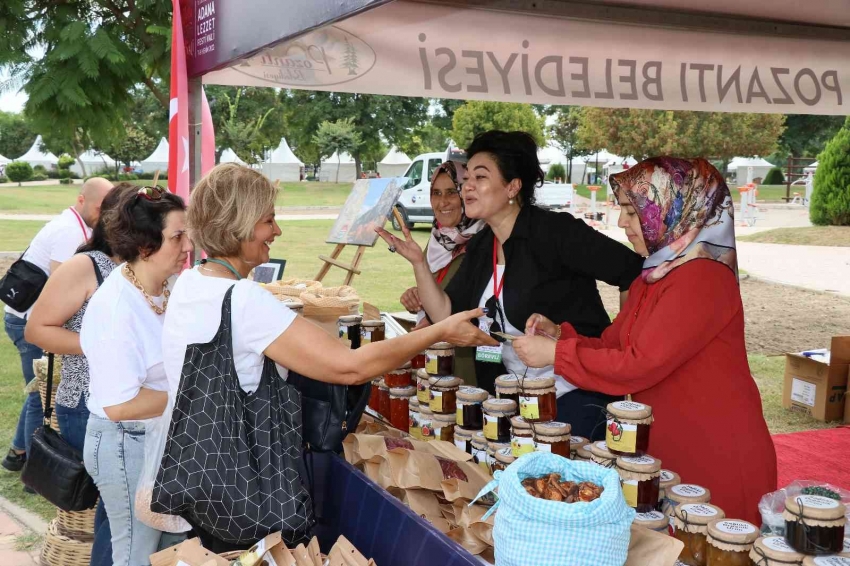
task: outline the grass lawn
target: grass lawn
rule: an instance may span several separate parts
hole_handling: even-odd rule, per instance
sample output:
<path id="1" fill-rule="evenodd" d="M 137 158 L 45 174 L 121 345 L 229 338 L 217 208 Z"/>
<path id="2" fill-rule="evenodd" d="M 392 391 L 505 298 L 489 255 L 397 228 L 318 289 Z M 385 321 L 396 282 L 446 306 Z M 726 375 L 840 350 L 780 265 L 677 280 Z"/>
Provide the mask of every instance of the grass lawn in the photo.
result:
<path id="1" fill-rule="evenodd" d="M 850 247 L 850 227 L 838 226 L 819 226 L 818 227 L 778 228 L 739 238 L 742 241 L 778 244 L 820 246 L 831 246 Z"/>
<path id="2" fill-rule="evenodd" d="M 22 252 L 30 243 L 33 238 L 37 233 L 46 223 L 41 221 L 19 220 L 4 220 L 0 222 L 0 251 L 15 251 Z"/>
<path id="3" fill-rule="evenodd" d="M 785 202 L 782 197 L 786 196 L 786 185 L 762 185 L 758 187 L 757 202 Z M 792 186 L 790 197 L 795 191 L 805 195 L 805 186 L 798 186 Z M 740 198 L 740 193 L 738 193 L 736 186 L 730 186 L 733 197 L 737 202 Z"/>

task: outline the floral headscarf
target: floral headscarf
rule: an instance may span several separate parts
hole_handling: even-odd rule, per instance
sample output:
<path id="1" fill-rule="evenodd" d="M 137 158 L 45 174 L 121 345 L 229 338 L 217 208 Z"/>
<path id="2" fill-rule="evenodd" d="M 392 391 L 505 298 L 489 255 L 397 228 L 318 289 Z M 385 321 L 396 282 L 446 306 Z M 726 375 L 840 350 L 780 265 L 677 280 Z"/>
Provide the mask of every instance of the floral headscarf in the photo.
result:
<path id="1" fill-rule="evenodd" d="M 484 221 L 469 219 L 463 211 L 460 221 L 456 227 L 442 227 L 435 218 L 427 251 L 427 259 L 431 272 L 436 273 L 445 267 L 456 257 L 465 252 L 465 245 L 484 225 Z M 459 179 L 463 171 L 463 165 L 450 161 L 445 161 L 432 173 L 431 182 L 432 187 L 439 175 L 448 174 L 458 191 L 462 188 Z"/>
<path id="2" fill-rule="evenodd" d="M 642 276 L 647 283 L 655 283 L 675 268 L 695 259 L 704 258 L 724 263 L 738 276 L 734 228 L 734 205 L 730 191 L 719 171 L 705 159 L 683 159 L 668 157 L 657 157 L 645 160 L 629 169 L 610 177 L 612 189 L 628 199 L 639 216 L 645 242 L 650 255 L 644 263 Z"/>

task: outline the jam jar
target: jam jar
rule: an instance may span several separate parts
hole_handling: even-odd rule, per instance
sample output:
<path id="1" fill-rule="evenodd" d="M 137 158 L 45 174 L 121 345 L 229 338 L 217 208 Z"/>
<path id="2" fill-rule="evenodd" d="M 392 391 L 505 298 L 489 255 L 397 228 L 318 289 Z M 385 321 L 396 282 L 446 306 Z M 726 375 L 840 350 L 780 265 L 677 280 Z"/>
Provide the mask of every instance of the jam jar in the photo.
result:
<path id="1" fill-rule="evenodd" d="M 417 397 L 419 401 L 420 405 L 430 405 L 430 378 L 424 369 L 418 369 L 416 373 Z"/>
<path id="2" fill-rule="evenodd" d="M 387 387 L 383 379 L 381 379 L 378 384 L 379 392 L 379 414 L 386 420 L 390 420 L 391 409 L 390 404 L 390 400 L 389 387 Z"/>
<path id="3" fill-rule="evenodd" d="M 546 422 L 555 420 L 557 413 L 555 386 L 555 378 L 550 376 L 542 376 L 538 377 L 527 377 L 520 381 L 520 388 L 519 413 L 529 422 Z"/>
<path id="4" fill-rule="evenodd" d="M 412 385 L 407 387 L 393 388 L 389 388 L 390 408 L 390 413 L 389 420 L 393 427 L 403 431 L 409 431 L 410 423 L 409 404 L 409 400 L 415 397 L 415 389 Z"/>
<path id="5" fill-rule="evenodd" d="M 385 340 L 385 322 L 381 320 L 366 320 L 361 323 L 361 345 L 368 344 L 374 342 L 379 342 Z"/>
<path id="6" fill-rule="evenodd" d="M 625 502 L 639 513 L 647 513 L 655 509 L 659 500 L 659 492 L 661 461 L 648 455 L 637 457 L 617 457 L 616 466 L 621 479 Z"/>
<path id="7" fill-rule="evenodd" d="M 573 459 L 577 461 L 592 461 L 592 454 L 590 451 L 590 447 L 593 445 L 588 443 L 589 444 L 581 445 L 576 449 Z"/>
<path id="8" fill-rule="evenodd" d="M 681 504 L 710 503 L 711 494 L 709 490 L 700 486 L 693 484 L 679 484 L 671 487 L 666 491 L 666 496 L 664 508 L 666 513 L 669 511 L 669 517 L 675 517 L 675 508 Z"/>
<path id="9" fill-rule="evenodd" d="M 483 389 L 472 387 L 461 387 L 458 391 L 456 396 L 457 400 L 457 411 L 456 416 L 457 424 L 466 428 L 479 430 L 483 428 L 483 402 L 487 400 L 489 396 L 488 392 Z"/>
<path id="10" fill-rule="evenodd" d="M 616 457 L 608 451 L 605 441 L 599 441 L 588 445 L 588 449 L 590 453 L 590 461 L 607 468 L 614 468 L 616 465 Z"/>
<path id="11" fill-rule="evenodd" d="M 850 566 L 850 557 L 844 557 L 841 555 L 832 555 L 828 556 L 807 556 L 802 562 L 802 566 Z"/>
<path id="12" fill-rule="evenodd" d="M 681 479 L 678 474 L 669 470 L 662 469 L 660 479 L 659 502 L 657 509 L 663 512 L 668 516 L 672 517 L 671 505 L 667 499 L 667 493 L 669 489 L 681 483 Z"/>
<path id="13" fill-rule="evenodd" d="M 517 377 L 512 374 L 505 374 L 496 378 L 495 385 L 496 397 L 500 399 L 510 399 L 517 403 L 519 407 L 519 383 Z"/>
<path id="14" fill-rule="evenodd" d="M 550 452 L 568 459 L 570 458 L 570 438 L 571 426 L 570 424 L 551 421 L 543 423 L 531 423 L 532 430 L 534 434 L 535 447 L 537 451 L 546 452 Z"/>
<path id="15" fill-rule="evenodd" d="M 377 413 L 380 411 L 380 398 L 379 385 L 381 381 L 381 378 L 377 378 L 372 381 L 370 387 L 370 395 L 368 403 L 369 408 Z"/>
<path id="16" fill-rule="evenodd" d="M 530 423 L 526 422 L 521 416 L 515 416 L 511 418 L 511 443 L 512 453 L 515 458 L 525 454 L 530 453 L 535 451 L 534 441 Z"/>
<path id="17" fill-rule="evenodd" d="M 419 412 L 419 436 L 421 440 L 428 441 L 432 440 L 434 438 L 433 423 L 433 414 L 428 405 L 420 403 Z"/>
<path id="18" fill-rule="evenodd" d="M 709 523 L 707 531 L 707 566 L 753 566 L 749 555 L 754 543 L 759 536 L 759 529 L 750 523 L 742 520 L 717 519 Z"/>
<path id="19" fill-rule="evenodd" d="M 339 317 L 338 322 L 339 338 L 352 349 L 358 349 L 361 345 L 361 331 L 362 315 L 346 315 Z"/>
<path id="20" fill-rule="evenodd" d="M 499 451 L 504 450 L 510 452 L 511 448 L 509 443 L 495 442 L 488 441 L 487 455 L 487 459 L 488 469 L 490 473 L 494 473 L 494 466 L 496 463 L 496 455 Z"/>
<path id="21" fill-rule="evenodd" d="M 473 435 L 477 432 L 481 432 L 478 430 L 468 429 L 458 426 L 456 426 L 454 430 L 454 444 L 461 450 L 471 455 L 473 454 L 472 441 Z"/>
<path id="22" fill-rule="evenodd" d="M 767 536 L 757 539 L 749 553 L 750 559 L 759 566 L 785 566 L 792 565 L 799 566 L 805 556 L 796 551 L 788 545 L 784 538 L 780 536 Z"/>
<path id="23" fill-rule="evenodd" d="M 418 354 L 412 358 L 410 362 L 411 366 L 414 371 L 419 370 L 425 370 L 426 357 L 425 352 L 421 352 L 423 353 Z"/>
<path id="24" fill-rule="evenodd" d="M 434 412 L 432 418 L 432 426 L 434 433 L 434 439 L 454 443 L 454 433 L 456 426 L 456 418 L 455 413 L 451 413 L 443 414 Z"/>
<path id="25" fill-rule="evenodd" d="M 642 456 L 648 451 L 650 427 L 653 420 L 651 406 L 631 401 L 618 401 L 608 404 L 607 412 L 606 442 L 610 453 L 620 456 Z"/>
<path id="26" fill-rule="evenodd" d="M 389 372 L 384 375 L 384 382 L 391 388 L 405 387 L 413 385 L 412 372 L 411 365 L 408 363 L 403 366 L 395 370 Z"/>
<path id="27" fill-rule="evenodd" d="M 786 530 L 785 534 L 786 542 L 799 552 L 808 555 L 839 554 L 843 550 L 846 507 L 840 501 L 817 495 L 800 495 L 788 497 L 785 502 L 785 510 L 783 514 Z"/>
<path id="28" fill-rule="evenodd" d="M 430 399 L 429 401 L 432 412 L 443 414 L 451 414 L 453 419 L 456 419 L 457 406 L 456 397 L 457 393 L 462 382 L 461 378 L 450 376 L 445 377 L 431 377 L 429 381 L 430 393 Z"/>
<path id="29" fill-rule="evenodd" d="M 455 350 L 453 345 L 447 342 L 440 342 L 433 345 L 426 350 L 425 368 L 428 374 L 433 377 L 453 376 L 454 372 L 454 362 Z"/>
<path id="30" fill-rule="evenodd" d="M 408 403 L 409 417 L 409 427 L 408 431 L 411 436 L 416 439 L 421 439 L 420 410 L 419 401 L 415 395 L 410 398 Z"/>
<path id="31" fill-rule="evenodd" d="M 579 436 L 570 436 L 570 455 L 571 459 L 577 459 L 577 453 L 578 449 L 589 444 L 589 439 Z"/>
<path id="32" fill-rule="evenodd" d="M 705 503 L 689 503 L 680 505 L 675 510 L 674 525 L 674 536 L 685 544 L 679 556 L 679 561 L 688 566 L 707 566 L 707 534 L 708 524 L 715 520 L 725 518 L 725 513 L 718 507 Z"/>
<path id="33" fill-rule="evenodd" d="M 471 440 L 473 461 L 483 469 L 489 473 L 490 469 L 487 460 L 487 455 L 488 443 L 482 431 L 478 431 L 473 434 L 472 441 Z"/>
<path id="34" fill-rule="evenodd" d="M 667 534 L 669 533 L 669 518 L 659 511 L 654 510 L 648 512 L 640 513 L 636 513 L 633 523 L 635 525 L 650 529 L 660 533 Z"/>
<path id="35" fill-rule="evenodd" d="M 511 417 L 516 414 L 516 403 L 509 399 L 489 399 L 483 403 L 484 417 L 484 435 L 488 440 L 493 441 L 509 443 L 511 440 Z"/>
<path id="36" fill-rule="evenodd" d="M 498 471 L 504 471 L 516 458 L 513 456 L 511 448 L 504 448 L 495 453 L 495 461 L 493 464 L 493 472 Z"/>

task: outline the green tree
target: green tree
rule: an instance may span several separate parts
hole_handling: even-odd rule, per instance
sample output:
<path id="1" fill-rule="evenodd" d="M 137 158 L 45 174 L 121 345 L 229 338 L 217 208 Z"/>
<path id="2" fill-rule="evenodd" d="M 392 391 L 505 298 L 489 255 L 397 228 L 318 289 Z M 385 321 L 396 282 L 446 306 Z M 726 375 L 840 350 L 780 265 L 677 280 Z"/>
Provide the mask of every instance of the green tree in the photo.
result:
<path id="1" fill-rule="evenodd" d="M 431 122 L 426 122 L 421 125 L 414 128 L 410 135 L 400 141 L 398 147 L 402 151 L 411 157 L 424 153 L 439 152 L 447 149 L 450 135 L 448 131 L 441 128 Z"/>
<path id="2" fill-rule="evenodd" d="M 36 134 L 32 130 L 30 125 L 23 114 L 6 112 L 0 111 L 0 154 L 10 159 L 12 159 L 22 156 L 29 148 L 36 138 Z"/>
<path id="3" fill-rule="evenodd" d="M 818 167 L 815 174 L 814 183 L 814 190 L 810 205 L 810 218 L 813 224 L 820 225 L 833 225 L 846 226 L 850 225 L 850 117 L 848 117 L 844 125 L 826 145 L 823 151 L 818 157 Z"/>
<path id="4" fill-rule="evenodd" d="M 565 178 L 568 180 L 572 178 L 572 162 L 574 158 L 590 154 L 593 150 L 602 148 L 586 148 L 579 143 L 578 130 L 581 123 L 582 111 L 581 107 L 560 107 L 555 116 L 555 121 L 547 130 L 549 142 L 560 150 L 567 158 L 567 174 Z"/>
<path id="5" fill-rule="evenodd" d="M 5 174 L 8 179 L 14 182 L 18 182 L 19 187 L 23 181 L 31 180 L 33 174 L 33 170 L 29 163 L 23 162 L 12 162 L 6 165 Z"/>
<path id="6" fill-rule="evenodd" d="M 565 182 L 569 182 L 569 177 L 567 176 L 567 172 L 564 166 L 560 163 L 556 163 L 551 165 L 547 174 L 546 178 L 549 180 L 561 179 L 565 181 Z"/>
<path id="7" fill-rule="evenodd" d="M 332 122 L 325 121 L 320 126 L 317 132 L 314 136 L 314 142 L 319 149 L 320 157 L 328 157 L 336 153 L 338 158 L 338 164 L 335 182 L 339 183 L 339 165 L 342 153 L 351 153 L 356 152 L 362 142 L 361 136 L 356 130 L 353 123 L 353 118 L 349 118 Z"/>
<path id="8" fill-rule="evenodd" d="M 844 116 L 802 115 L 787 115 L 785 123 L 786 128 L 779 140 L 780 149 L 794 157 L 814 156 L 819 154 L 824 148 L 826 144 L 841 128 L 844 121 Z"/>
<path id="9" fill-rule="evenodd" d="M 770 169 L 763 181 L 763 185 L 780 185 L 785 184 L 785 178 L 783 174 L 782 169 L 778 167 L 773 167 L 775 168 Z"/>
<path id="10" fill-rule="evenodd" d="M 158 143 L 159 139 L 153 138 L 142 130 L 128 124 L 121 137 L 112 140 L 108 145 L 101 149 L 116 161 L 116 174 L 119 174 L 119 169 L 121 164 L 129 166 L 134 162 L 143 160 L 152 153 Z"/>
<path id="11" fill-rule="evenodd" d="M 544 120 L 537 115 L 532 107 L 526 104 L 485 101 L 468 101 L 455 111 L 453 119 L 452 139 L 460 147 L 465 147 L 469 145 L 477 134 L 491 130 L 522 131 L 531 135 L 540 146 L 545 142 L 544 129 Z"/>

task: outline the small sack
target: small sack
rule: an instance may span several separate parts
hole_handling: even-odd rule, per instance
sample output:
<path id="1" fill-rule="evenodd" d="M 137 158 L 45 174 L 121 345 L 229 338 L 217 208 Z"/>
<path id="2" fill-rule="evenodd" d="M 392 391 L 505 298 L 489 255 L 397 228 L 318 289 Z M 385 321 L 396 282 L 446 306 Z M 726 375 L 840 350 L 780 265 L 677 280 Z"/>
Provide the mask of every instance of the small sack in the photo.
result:
<path id="1" fill-rule="evenodd" d="M 0 300 L 13 309 L 19 312 L 25 312 L 35 303 L 47 282 L 48 276 L 43 270 L 36 265 L 23 259 L 23 253 L 20 258 L 13 263 L 0 281 Z"/>
<path id="2" fill-rule="evenodd" d="M 589 463 L 572 461 L 550 453 L 538 452 L 522 456 L 505 470 L 495 472 L 495 479 L 480 492 L 478 498 L 499 487 L 493 536 L 497 566 L 621 566 L 626 562 L 630 537 L 630 528 L 636 512 L 625 503 L 617 471 Z M 566 503 L 535 498 L 527 493 L 521 482 L 524 478 L 544 476 L 553 473 L 560 473 L 563 481 L 591 481 L 605 488 L 600 498 L 590 502 Z"/>

